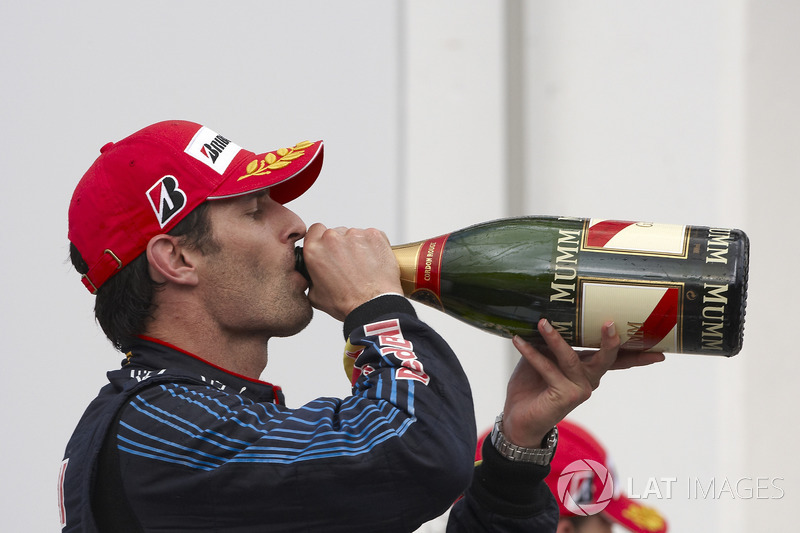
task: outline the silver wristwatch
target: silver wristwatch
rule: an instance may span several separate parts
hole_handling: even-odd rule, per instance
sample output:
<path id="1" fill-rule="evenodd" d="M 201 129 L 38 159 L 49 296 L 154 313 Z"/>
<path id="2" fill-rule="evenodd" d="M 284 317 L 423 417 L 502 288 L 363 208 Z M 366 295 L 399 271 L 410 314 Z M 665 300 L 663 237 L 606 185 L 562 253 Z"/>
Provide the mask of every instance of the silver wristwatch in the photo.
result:
<path id="1" fill-rule="evenodd" d="M 541 448 L 527 448 L 515 445 L 507 441 L 502 432 L 502 426 L 503 412 L 496 419 L 494 427 L 491 435 L 491 441 L 497 451 L 504 457 L 512 461 L 531 463 L 539 465 L 549 465 L 555 453 L 558 440 L 558 428 L 554 426 L 544 437 Z"/>

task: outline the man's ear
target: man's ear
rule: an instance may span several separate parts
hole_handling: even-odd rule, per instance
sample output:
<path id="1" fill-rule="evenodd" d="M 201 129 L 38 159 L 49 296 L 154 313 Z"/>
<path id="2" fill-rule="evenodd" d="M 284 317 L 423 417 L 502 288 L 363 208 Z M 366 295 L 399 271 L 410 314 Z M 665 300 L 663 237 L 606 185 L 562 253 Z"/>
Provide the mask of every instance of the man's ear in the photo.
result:
<path id="1" fill-rule="evenodd" d="M 180 238 L 165 233 L 152 237 L 148 243 L 146 251 L 149 267 L 149 272 L 152 279 L 159 283 L 167 282 L 182 285 L 197 285 L 198 281 L 195 259 L 199 251 L 191 250 L 181 245 Z"/>

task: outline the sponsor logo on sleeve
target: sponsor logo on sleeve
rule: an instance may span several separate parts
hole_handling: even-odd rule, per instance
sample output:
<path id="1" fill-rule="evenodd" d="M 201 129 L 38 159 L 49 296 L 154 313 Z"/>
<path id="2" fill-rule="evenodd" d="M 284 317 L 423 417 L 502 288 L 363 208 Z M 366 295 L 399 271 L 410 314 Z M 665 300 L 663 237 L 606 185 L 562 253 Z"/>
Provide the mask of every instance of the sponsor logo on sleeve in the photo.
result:
<path id="1" fill-rule="evenodd" d="M 431 377 L 425 372 L 422 362 L 417 357 L 413 349 L 413 344 L 404 338 L 397 319 L 393 319 L 364 326 L 364 330 L 367 335 L 377 335 L 380 347 L 380 352 L 382 356 L 391 358 L 400 365 L 395 372 L 396 379 L 411 380 L 418 381 L 428 386 Z"/>

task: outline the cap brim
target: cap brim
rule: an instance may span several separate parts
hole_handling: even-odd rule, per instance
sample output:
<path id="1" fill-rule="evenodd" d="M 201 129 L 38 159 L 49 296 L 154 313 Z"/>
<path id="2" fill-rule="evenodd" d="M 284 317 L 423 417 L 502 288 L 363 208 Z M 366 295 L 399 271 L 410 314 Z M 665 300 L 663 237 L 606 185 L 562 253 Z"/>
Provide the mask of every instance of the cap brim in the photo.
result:
<path id="1" fill-rule="evenodd" d="M 286 203 L 300 196 L 315 182 L 321 170 L 324 152 L 322 141 L 310 142 L 306 141 L 297 144 L 293 147 L 257 155 L 245 150 L 240 152 L 226 173 L 225 179 L 213 193 L 207 197 L 211 200 L 234 197 L 269 188 L 271 198 L 280 203 Z"/>
<path id="2" fill-rule="evenodd" d="M 667 524 L 665 519 L 654 509 L 640 504 L 624 495 L 619 495 L 611 500 L 601 513 L 614 522 L 635 533 L 665 533 L 667 530 Z"/>

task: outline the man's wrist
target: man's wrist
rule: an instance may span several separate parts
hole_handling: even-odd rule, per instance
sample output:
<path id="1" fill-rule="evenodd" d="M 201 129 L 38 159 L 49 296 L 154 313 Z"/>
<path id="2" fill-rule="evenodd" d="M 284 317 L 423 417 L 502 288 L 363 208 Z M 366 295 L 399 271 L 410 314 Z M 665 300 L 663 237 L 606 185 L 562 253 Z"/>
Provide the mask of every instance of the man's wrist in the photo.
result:
<path id="1" fill-rule="evenodd" d="M 548 487 L 543 481 L 550 471 L 550 465 L 538 465 L 533 463 L 513 462 L 502 456 L 492 444 L 491 439 L 487 437 L 482 446 L 482 461 L 477 465 L 470 491 L 482 506 L 501 515 L 513 517 L 527 517 L 551 508 L 555 510 L 556 518 L 558 513 L 554 498 Z"/>
<path id="2" fill-rule="evenodd" d="M 523 447 L 515 444 L 506 439 L 503 430 L 503 412 L 496 419 L 494 428 L 490 436 L 491 441 L 496 450 L 504 457 L 509 460 L 518 462 L 531 463 L 541 465 L 549 465 L 555 453 L 558 440 L 558 432 L 557 427 L 553 427 L 545 436 L 542 440 L 539 448 Z"/>

